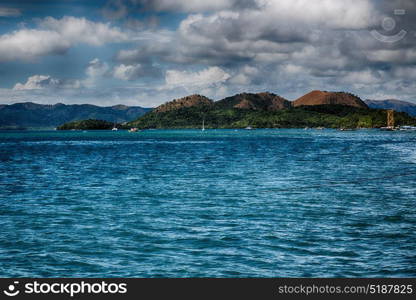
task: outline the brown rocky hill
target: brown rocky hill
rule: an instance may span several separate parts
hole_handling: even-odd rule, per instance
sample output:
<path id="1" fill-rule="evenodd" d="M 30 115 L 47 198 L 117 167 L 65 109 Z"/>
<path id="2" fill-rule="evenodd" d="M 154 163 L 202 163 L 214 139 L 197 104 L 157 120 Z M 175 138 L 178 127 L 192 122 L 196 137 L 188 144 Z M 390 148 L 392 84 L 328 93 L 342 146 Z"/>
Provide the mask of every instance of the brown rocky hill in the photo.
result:
<path id="1" fill-rule="evenodd" d="M 291 106 L 291 102 L 275 94 L 267 92 L 254 94 L 252 93 L 244 93 L 235 95 L 221 100 L 216 102 L 215 105 L 218 108 L 234 108 L 255 110 L 259 110 L 274 111 L 292 107 Z"/>
<path id="2" fill-rule="evenodd" d="M 153 112 L 163 112 L 180 109 L 180 108 L 198 106 L 207 106 L 205 105 L 211 106 L 214 102 L 210 99 L 204 96 L 195 94 L 178 99 L 175 99 L 169 102 L 163 104 L 154 109 Z"/>
<path id="3" fill-rule="evenodd" d="M 361 108 L 368 108 L 364 101 L 363 101 L 358 97 L 352 94 L 348 93 L 340 92 L 336 92 L 320 91 L 316 90 L 309 93 L 299 98 L 292 103 L 294 107 L 304 106 L 325 105 L 331 104 L 332 105 L 340 105 L 351 106 Z"/>

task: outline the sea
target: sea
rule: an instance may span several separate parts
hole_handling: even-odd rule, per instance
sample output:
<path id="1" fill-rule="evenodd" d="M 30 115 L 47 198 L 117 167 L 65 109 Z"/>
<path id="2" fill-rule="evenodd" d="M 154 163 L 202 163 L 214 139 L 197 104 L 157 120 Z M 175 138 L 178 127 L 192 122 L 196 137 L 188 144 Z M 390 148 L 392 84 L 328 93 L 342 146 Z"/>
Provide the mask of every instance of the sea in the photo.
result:
<path id="1" fill-rule="evenodd" d="M 359 130 L 355 131 L 286 129 L 230 130 L 149 130 L 132 133 L 123 131 L 0 131 L 0 277 L 356 277 L 416 277 L 416 132 L 384 132 L 376 130 Z"/>

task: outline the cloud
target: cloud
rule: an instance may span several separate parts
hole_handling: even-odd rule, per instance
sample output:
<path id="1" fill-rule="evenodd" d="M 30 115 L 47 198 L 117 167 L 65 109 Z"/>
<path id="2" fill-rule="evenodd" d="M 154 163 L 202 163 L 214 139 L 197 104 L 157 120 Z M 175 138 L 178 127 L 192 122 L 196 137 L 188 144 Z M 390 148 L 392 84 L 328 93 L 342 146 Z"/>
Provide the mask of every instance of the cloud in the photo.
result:
<path id="1" fill-rule="evenodd" d="M 19 9 L 13 8 L 4 7 L 0 7 L 0 17 L 17 17 L 21 15 L 21 13 Z"/>
<path id="2" fill-rule="evenodd" d="M 114 19 L 116 20 L 122 18 L 126 16 L 128 12 L 128 7 L 126 3 L 122 0 L 110 0 L 112 1 L 108 1 L 102 10 L 102 14 L 107 18 L 110 19 Z"/>
<path id="3" fill-rule="evenodd" d="M 43 55 L 54 54 L 63 54 L 72 45 L 67 41 L 62 39 L 62 38 L 58 33 L 50 31 L 30 29 L 21 29 L 23 30 L 16 31 L 11 34 L 0 35 L 0 62 L 18 60 L 20 59 L 25 60 L 30 60 Z"/>
<path id="4" fill-rule="evenodd" d="M 350 84 L 357 84 L 357 83 L 365 85 L 369 85 L 382 82 L 383 80 L 384 72 L 369 70 L 371 69 L 366 69 L 368 70 L 356 71 L 346 72 L 346 75 L 339 78 L 339 80 L 345 83 Z"/>
<path id="5" fill-rule="evenodd" d="M 166 71 L 166 77 L 165 75 L 166 84 L 170 86 L 176 86 L 193 87 L 198 86 L 202 87 L 224 82 L 232 76 L 226 72 L 222 69 L 218 67 L 210 67 L 197 72 L 182 71 L 174 70 L 170 70 Z"/>
<path id="6" fill-rule="evenodd" d="M 375 23 L 375 9 L 371 2 L 367 0 L 359 1 L 353 0 L 354 6 L 351 1 L 341 0 L 336 1 L 330 0 L 311 1 L 303 0 L 294 1 L 282 0 L 280 1 L 263 1 L 263 6 L 259 9 L 236 11 L 222 11 L 207 15 L 198 14 L 189 16 L 181 22 L 178 31 L 181 41 L 183 56 L 190 57 L 201 56 L 207 60 L 215 60 L 219 63 L 225 63 L 231 60 L 240 60 L 265 59 L 270 54 L 276 58 L 276 54 L 280 54 L 282 60 L 287 59 L 286 55 L 290 54 L 293 50 L 299 51 L 301 47 L 328 42 L 326 40 L 329 33 L 333 37 L 337 35 L 336 31 L 366 29 Z"/>
<path id="7" fill-rule="evenodd" d="M 203 0 L 189 0 L 185 1 L 181 0 L 132 0 L 130 1 L 148 10 L 160 11 L 181 12 L 189 13 L 192 12 L 209 12 L 222 10 L 227 9 L 239 9 L 249 7 L 255 7 L 259 1 L 251 0 L 209 0 L 211 1 Z"/>
<path id="8" fill-rule="evenodd" d="M 54 79 L 47 75 L 35 75 L 30 77 L 29 77 L 26 82 L 27 83 L 21 84 L 23 83 L 18 83 L 14 86 L 13 90 L 26 90 L 41 89 L 46 87 L 47 86 L 54 86 L 59 84 L 59 81 L 56 79 Z"/>
<path id="9" fill-rule="evenodd" d="M 34 75 L 29 77 L 25 83 L 16 83 L 12 90 L 16 91 L 29 90 L 71 89 L 90 88 L 95 87 L 98 81 L 109 73 L 109 67 L 107 63 L 100 61 L 97 57 L 89 62 L 85 70 L 84 78 L 80 79 L 60 79 L 52 77 L 49 75 Z"/>
<path id="10" fill-rule="evenodd" d="M 0 36 L 0 61 L 23 60 L 32 60 L 45 55 L 62 54 L 75 45 L 106 46 L 104 53 L 115 51 L 112 61 L 92 60 L 78 80 L 84 89 L 73 89 L 73 97 L 85 97 L 90 101 L 110 101 L 114 91 L 115 99 L 147 99 L 148 103 L 168 100 L 196 92 L 215 98 L 243 91 L 272 91 L 292 100 L 313 89 L 346 90 L 364 97 L 387 95 L 408 100 L 414 97 L 416 90 L 414 66 L 416 62 L 416 25 L 413 20 L 416 16 L 416 3 L 411 0 L 244 0 L 183 1 L 175 0 L 115 0 L 109 2 L 102 12 L 109 20 L 117 20 L 120 27 L 115 27 L 109 23 L 93 22 L 84 18 L 66 17 L 41 19 L 33 29 L 24 28 Z M 407 31 L 405 38 L 396 43 L 383 43 L 372 36 L 369 31 L 376 30 L 387 36 L 393 36 L 402 29 Z M 396 23 L 394 30 L 383 30 L 382 21 L 387 17 L 392 17 Z M 405 9 L 406 14 L 401 16 L 394 15 L 394 9 Z M 54 86 L 53 80 L 46 81 L 39 85 Z M 47 88 L 42 89 L 29 90 L 35 93 L 46 92 Z M 121 43 L 116 46 L 107 45 L 110 43 Z M 55 90 L 63 91 L 60 84 Z M 112 95 L 105 96 L 104 91 Z"/>
<path id="11" fill-rule="evenodd" d="M 230 82 L 237 85 L 247 85 L 251 84 L 261 76 L 261 74 L 260 70 L 256 67 L 255 67 L 248 65 L 244 65 L 244 66 L 240 68 L 236 71 L 234 76 L 230 79 Z"/>
<path id="12" fill-rule="evenodd" d="M 26 90 L 38 90 L 42 89 L 61 88 L 81 88 L 81 82 L 77 80 L 62 80 L 54 78 L 48 75 L 34 75 L 29 77 L 25 83 L 18 83 L 14 86 L 13 90 L 17 91 Z"/>
<path id="13" fill-rule="evenodd" d="M 142 73 L 143 75 L 143 70 L 142 65 L 138 64 L 134 65 L 126 65 L 123 64 L 116 66 L 113 71 L 113 73 L 114 77 L 123 80 L 130 80 L 138 78 Z"/>
<path id="14" fill-rule="evenodd" d="M 18 60 L 24 60 L 29 61 L 41 56 L 48 55 L 64 54 L 69 48 L 77 44 L 85 44 L 95 46 L 99 46 L 106 43 L 127 41 L 128 36 L 116 28 L 112 28 L 109 24 L 99 23 L 89 21 L 84 18 L 66 17 L 59 19 L 48 17 L 40 21 L 38 29 L 22 29 L 6 34 L 0 36 L 0 62 Z"/>
<path id="15" fill-rule="evenodd" d="M 92 60 L 88 63 L 88 65 L 85 70 L 86 76 L 87 76 L 85 80 L 83 80 L 83 84 L 87 87 L 94 87 L 99 79 L 104 76 L 108 74 L 109 70 L 109 67 L 107 63 L 101 61 L 97 58 L 96 58 Z"/>
<path id="16" fill-rule="evenodd" d="M 128 40 L 128 35 L 122 32 L 117 28 L 112 27 L 107 23 L 93 22 L 83 18 L 79 18 L 66 16 L 60 19 L 56 19 L 52 17 L 47 17 L 40 22 L 41 27 L 54 32 L 57 32 L 63 39 L 68 41 L 72 44 L 83 43 L 95 46 L 100 46 L 107 43 L 122 42 Z"/>
<path id="17" fill-rule="evenodd" d="M 137 64 L 129 65 L 121 64 L 116 66 L 115 66 L 113 70 L 113 76 L 118 79 L 122 80 L 131 81 L 140 78 L 156 77 L 160 75 L 161 73 L 159 69 L 150 64 Z"/>
<path id="18" fill-rule="evenodd" d="M 371 0 L 352 0 L 353 4 L 346 0 L 320 0 L 314 1 L 300 0 L 294 1 L 290 0 L 258 0 L 240 7 L 227 5 L 207 14 L 191 14 L 182 20 L 176 32 L 163 35 L 158 33 L 154 35 L 156 39 L 142 40 L 136 49 L 123 49 L 116 55 L 116 59 L 125 64 L 140 63 L 149 57 L 155 57 L 161 61 L 178 64 L 205 64 L 211 66 L 225 66 L 246 64 L 252 62 L 260 64 L 279 63 L 284 63 L 292 59 L 299 59 L 308 60 L 318 65 L 318 56 L 326 62 L 319 65 L 323 68 L 329 66 L 342 67 L 346 65 L 345 57 L 351 54 L 341 50 L 347 45 L 343 45 L 347 33 L 361 31 L 365 31 L 376 24 L 380 14 Z M 168 6 L 168 2 L 152 2 L 155 10 Z M 181 1 L 180 4 L 189 8 L 193 6 L 187 1 Z M 170 5 L 180 5 L 174 1 L 169 1 Z M 354 43 L 354 38 L 349 38 L 350 42 Z"/>

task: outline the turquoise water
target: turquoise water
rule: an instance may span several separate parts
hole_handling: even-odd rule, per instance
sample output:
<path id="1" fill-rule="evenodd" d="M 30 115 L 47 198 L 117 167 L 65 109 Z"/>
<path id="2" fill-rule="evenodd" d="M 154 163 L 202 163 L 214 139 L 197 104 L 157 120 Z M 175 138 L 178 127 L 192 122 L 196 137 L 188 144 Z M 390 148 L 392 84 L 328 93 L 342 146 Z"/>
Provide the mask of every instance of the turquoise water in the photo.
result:
<path id="1" fill-rule="evenodd" d="M 196 130 L 152 130 L 136 133 L 120 132 L 41 132 L 29 131 L 0 133 L 0 276 L 79 277 L 275 277 L 335 277 L 395 277 L 416 276 L 416 133 L 368 130 L 349 132 L 330 130 L 208 130 L 204 132 Z"/>

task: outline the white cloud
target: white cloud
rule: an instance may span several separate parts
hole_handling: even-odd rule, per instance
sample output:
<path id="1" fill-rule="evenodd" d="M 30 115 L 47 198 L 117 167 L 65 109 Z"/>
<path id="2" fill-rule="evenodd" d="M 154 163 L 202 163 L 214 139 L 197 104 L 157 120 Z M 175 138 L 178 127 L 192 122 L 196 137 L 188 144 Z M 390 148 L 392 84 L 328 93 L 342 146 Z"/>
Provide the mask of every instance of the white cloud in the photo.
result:
<path id="1" fill-rule="evenodd" d="M 103 62 L 101 62 L 98 58 L 94 58 L 96 59 L 91 60 L 88 65 L 85 72 L 87 76 L 87 77 L 83 82 L 84 85 L 88 87 L 92 87 L 96 85 L 97 80 L 101 77 L 105 75 L 106 75 L 109 70 L 109 67 L 107 63 Z"/>
<path id="2" fill-rule="evenodd" d="M 114 77 L 123 80 L 132 80 L 137 78 L 141 75 L 145 75 L 145 71 L 142 65 L 140 64 L 130 65 L 126 65 L 122 64 L 120 65 L 115 67 L 113 71 L 113 73 Z"/>
<path id="3" fill-rule="evenodd" d="M 299 65 L 293 64 L 287 64 L 281 67 L 282 71 L 283 72 L 289 76 L 294 75 L 305 73 L 308 71 L 303 67 Z"/>
<path id="4" fill-rule="evenodd" d="M 88 65 L 86 69 L 86 73 L 88 76 L 89 77 L 97 77 L 102 76 L 107 72 L 109 67 L 108 67 L 107 63 L 103 62 L 101 62 L 98 58 L 94 58 L 96 59 L 91 60 Z"/>
<path id="5" fill-rule="evenodd" d="M 62 38 L 58 33 L 51 31 L 28 29 L 21 29 L 23 30 L 16 31 L 10 34 L 0 35 L 0 62 L 5 61 L 20 60 L 18 59 L 30 60 L 36 57 L 49 54 L 62 54 L 70 47 L 70 43 Z"/>
<path id="6" fill-rule="evenodd" d="M 369 85 L 382 82 L 383 76 L 386 75 L 382 72 L 378 71 L 373 71 L 369 69 L 365 70 L 359 71 L 353 71 L 349 72 L 344 76 L 339 79 L 341 82 L 349 84 L 358 84 Z"/>
<path id="7" fill-rule="evenodd" d="M 407 66 L 403 67 L 398 67 L 394 69 L 393 73 L 396 78 L 402 78 L 414 80 L 416 79 L 416 68 L 412 66 Z"/>
<path id="8" fill-rule="evenodd" d="M 47 86 L 59 85 L 59 81 L 56 79 L 54 79 L 47 75 L 35 75 L 30 77 L 29 77 L 26 82 L 27 83 L 18 83 L 14 86 L 13 90 L 25 90 L 42 89 L 46 87 Z"/>
<path id="9" fill-rule="evenodd" d="M 25 90 L 57 89 L 69 89 L 90 88 L 95 87 L 98 81 L 109 72 L 109 67 L 107 63 L 100 61 L 97 57 L 89 62 L 85 70 L 85 78 L 80 80 L 81 79 L 62 79 L 54 78 L 49 75 L 34 75 L 29 77 L 25 83 L 16 83 L 12 90 L 18 91 Z"/>
<path id="10" fill-rule="evenodd" d="M 216 67 L 210 67 L 200 71 L 196 72 L 183 71 L 173 70 L 167 70 L 165 79 L 167 84 L 171 86 L 182 86 L 186 87 L 203 86 L 207 86 L 215 84 L 224 82 L 232 76 L 226 72 L 222 68 Z"/>
<path id="11" fill-rule="evenodd" d="M 96 88 L 100 81 L 105 77 L 111 74 L 110 68 L 108 64 L 99 60 L 97 57 L 89 62 L 85 70 L 85 75 L 79 79 L 60 79 L 52 77 L 49 75 L 35 75 L 31 76 L 23 83 L 16 83 L 13 88 L 14 91 L 30 90 L 67 89 L 89 89 Z M 118 76 L 133 76 L 128 67 L 124 72 L 118 71 Z"/>
<path id="12" fill-rule="evenodd" d="M 248 85 L 252 83 L 253 79 L 259 76 L 260 72 L 258 68 L 246 65 L 241 68 L 237 70 L 236 74 L 230 79 L 230 82 L 237 85 Z"/>
<path id="13" fill-rule="evenodd" d="M 20 10 L 16 9 L 16 8 L 0 7 L 0 17 L 16 17 L 21 15 L 21 14 Z"/>
<path id="14" fill-rule="evenodd" d="M 84 18 L 79 18 L 68 16 L 66 16 L 60 19 L 56 19 L 52 17 L 47 17 L 40 22 L 41 27 L 58 33 L 62 38 L 73 44 L 82 43 L 97 46 L 99 46 L 107 43 L 127 41 L 128 36 L 117 28 L 112 28 L 109 23 L 92 22 Z"/>
<path id="15" fill-rule="evenodd" d="M 0 62 L 4 61 L 23 60 L 32 60 L 40 56 L 54 54 L 63 54 L 72 46 L 81 43 L 97 46 L 112 42 L 119 42 L 127 40 L 127 35 L 116 28 L 112 28 L 109 24 L 91 22 L 83 18 L 65 17 L 58 19 L 48 17 L 40 21 L 40 29 L 22 29 L 6 34 L 0 36 Z"/>
<path id="16" fill-rule="evenodd" d="M 365 30 L 374 25 L 379 14 L 370 0 L 318 0 L 314 1 L 304 0 L 258 0 L 256 9 L 225 10 L 207 14 L 190 14 L 181 22 L 177 32 L 178 36 L 173 42 L 165 46 L 177 55 L 163 55 L 172 62 L 187 63 L 205 63 L 211 65 L 229 65 L 236 62 L 255 61 L 262 63 L 284 63 L 291 59 L 303 59 L 318 65 L 318 60 L 325 59 L 323 67 L 344 67 L 346 62 L 342 56 L 346 56 L 339 47 L 345 37 L 345 33 L 360 30 Z M 299 53 L 299 58 L 294 58 L 293 52 Z"/>
<path id="17" fill-rule="evenodd" d="M 73 89 L 74 102 L 87 93 L 90 101 L 109 100 L 116 89 L 120 99 L 137 99 L 140 95 L 154 103 L 197 92 L 216 98 L 244 91 L 272 91 L 292 100 L 312 89 L 347 90 L 364 97 L 380 91 L 387 95 L 398 94 L 402 99 L 413 97 L 416 90 L 414 65 L 416 61 L 413 16 L 409 5 L 416 7 L 412 1 L 346 0 L 188 0 L 114 0 L 110 17 L 118 20 L 126 28 L 122 30 L 107 23 L 92 22 L 84 18 L 66 17 L 56 19 L 51 17 L 40 20 L 34 29 L 23 28 L 0 36 L 0 61 L 23 60 L 32 60 L 44 55 L 62 54 L 75 45 L 80 44 L 98 46 L 108 43 L 127 41 L 130 45 L 124 49 L 118 47 L 113 62 L 108 64 L 97 59 L 91 61 L 79 79 L 79 84 L 87 89 Z M 158 29 L 142 25 L 145 20 L 136 18 L 139 6 L 150 16 L 157 11 L 172 11 L 184 13 L 176 16 L 183 18 L 178 28 Z M 396 18 L 397 24 L 394 33 L 404 28 L 408 33 L 405 39 L 393 45 L 380 43 L 370 35 L 371 28 L 381 30 L 381 22 L 386 15 Z M 44 79 L 38 78 L 19 85 L 15 88 L 44 87 L 40 89 L 27 90 L 26 94 L 47 92 L 46 86 L 61 87 L 69 81 L 59 80 L 54 85 L 54 78 Z M 393 16 L 393 9 L 406 2 L 406 16 Z M 167 69 L 164 83 L 148 77 L 156 73 L 160 75 L 161 71 L 155 68 Z M 131 82 L 125 84 L 113 78 Z M 16 94 L 24 94 L 20 89 Z"/>
<path id="18" fill-rule="evenodd" d="M 414 49 L 380 49 L 378 50 L 371 50 L 367 52 L 367 58 L 371 61 L 378 62 L 382 62 L 405 63 L 416 63 L 416 50 Z"/>
<path id="19" fill-rule="evenodd" d="M 325 26 L 325 28 L 344 29 L 363 29 L 376 22 L 377 11 L 371 0 L 316 0 L 312 1 L 308 0 L 264 0 L 264 9 L 260 14 L 269 22 L 274 21 L 282 25 L 284 22 L 297 23 L 296 27 L 302 24 L 308 24 L 314 26 Z"/>
<path id="20" fill-rule="evenodd" d="M 214 37 L 223 38 L 227 42 L 243 40 L 254 40 L 286 41 L 290 42 L 297 39 L 310 40 L 320 36 L 314 36 L 312 29 L 318 30 L 339 29 L 366 29 L 370 26 L 375 24 L 377 13 L 370 0 L 317 0 L 313 1 L 307 0 L 259 0 L 260 9 L 236 11 L 222 11 L 207 15 L 190 15 L 180 24 L 180 32 L 183 37 L 189 37 L 200 43 L 210 42 Z"/>
<path id="21" fill-rule="evenodd" d="M 25 83 L 18 83 L 14 86 L 13 90 L 17 91 L 26 90 L 37 90 L 55 88 L 81 88 L 81 82 L 77 80 L 62 80 L 54 78 L 48 75 L 34 75 L 29 77 Z"/>

